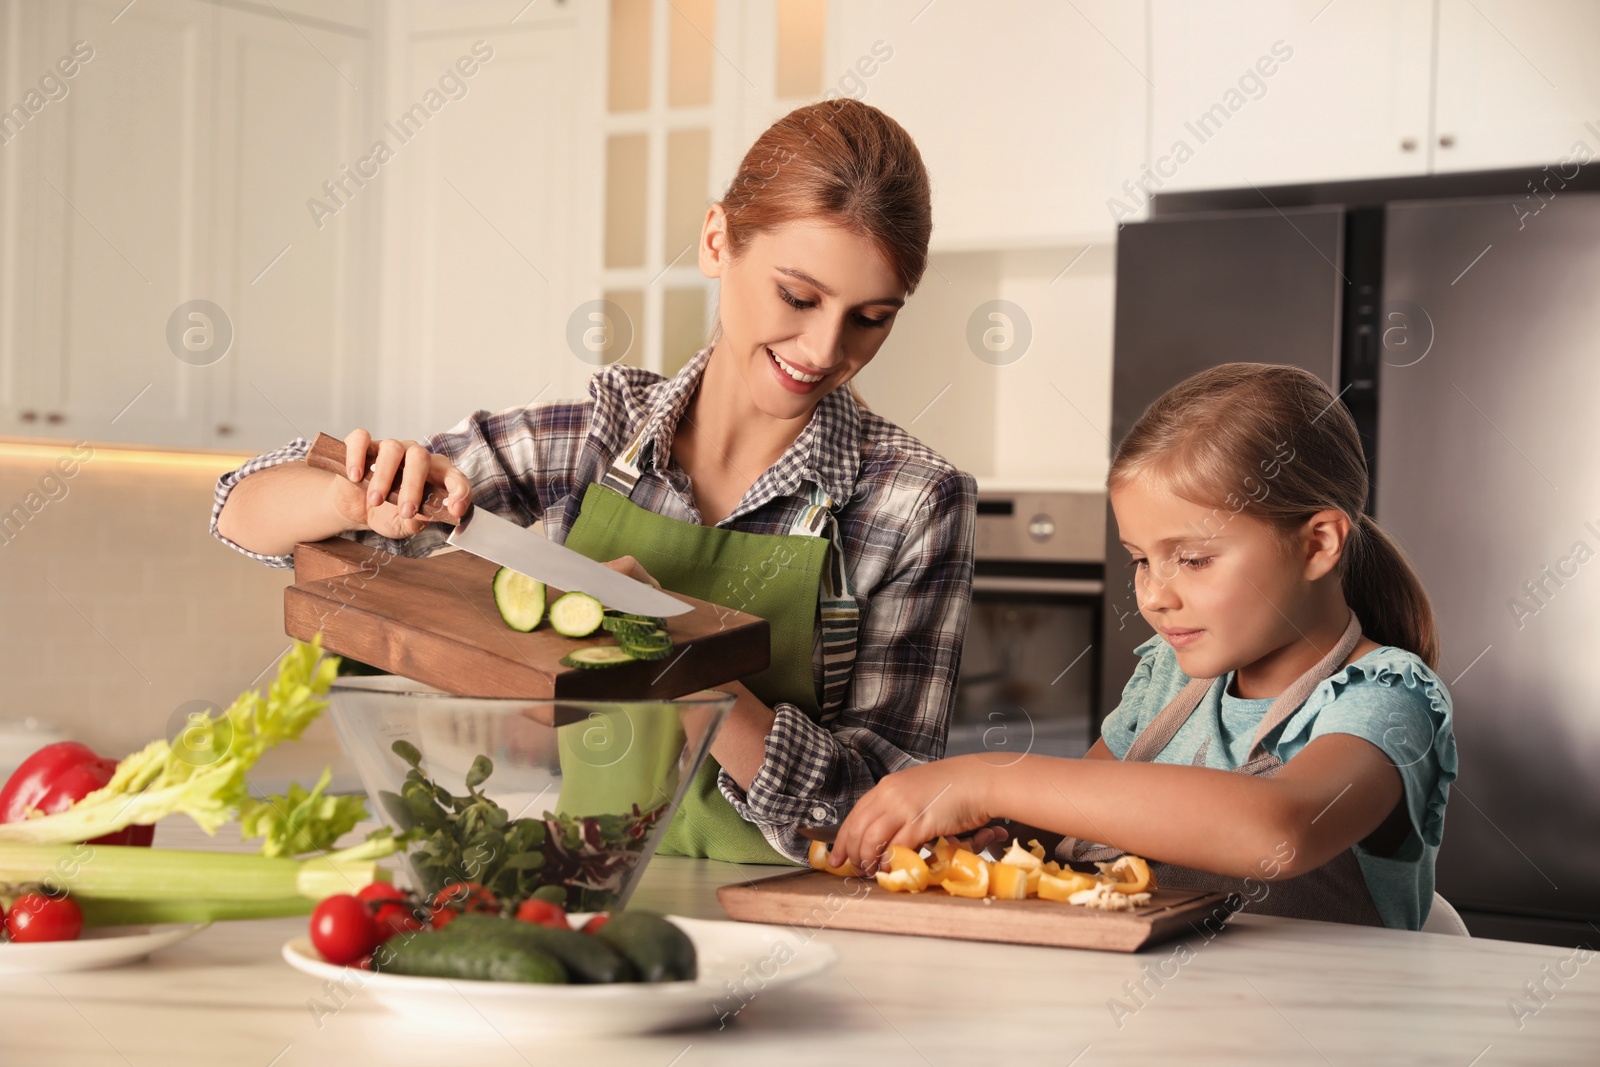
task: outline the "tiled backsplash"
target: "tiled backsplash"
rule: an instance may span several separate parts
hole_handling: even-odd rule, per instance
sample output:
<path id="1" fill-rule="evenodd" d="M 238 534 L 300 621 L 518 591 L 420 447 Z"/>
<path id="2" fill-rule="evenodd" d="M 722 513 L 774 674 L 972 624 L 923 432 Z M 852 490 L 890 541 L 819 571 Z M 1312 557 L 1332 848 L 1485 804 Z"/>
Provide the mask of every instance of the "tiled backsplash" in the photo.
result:
<path id="1" fill-rule="evenodd" d="M 226 707 L 244 688 L 269 685 L 278 657 L 290 644 L 283 630 L 282 590 L 293 572 L 263 566 L 208 536 L 214 480 L 239 462 L 240 456 L 144 452 L 89 445 L 0 442 L 0 583 L 6 610 L 0 614 L 0 720 L 39 717 L 107 756 L 119 758 L 158 736 L 172 737 L 186 705 L 199 700 Z M 343 770 L 332 726 L 324 717 L 297 743 L 287 744 L 263 761 L 258 781 L 277 789 L 283 776 L 312 777 L 328 762 Z"/>

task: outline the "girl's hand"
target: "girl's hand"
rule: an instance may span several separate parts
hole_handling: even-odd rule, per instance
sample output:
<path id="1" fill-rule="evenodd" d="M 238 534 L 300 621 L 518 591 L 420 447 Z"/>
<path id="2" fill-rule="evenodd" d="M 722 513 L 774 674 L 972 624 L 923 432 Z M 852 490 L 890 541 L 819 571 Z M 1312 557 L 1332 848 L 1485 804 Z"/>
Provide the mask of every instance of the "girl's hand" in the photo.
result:
<path id="1" fill-rule="evenodd" d="M 890 845 L 897 844 L 915 847 L 941 836 L 953 836 L 988 825 L 993 815 L 987 808 L 988 778 L 995 768 L 969 755 L 927 763 L 888 775 L 862 797 L 843 823 L 830 853 L 829 864 L 838 865 L 853 859 L 859 869 L 870 874 Z M 992 843 L 996 836 L 986 829 L 974 835 L 974 843 Z"/>
<path id="2" fill-rule="evenodd" d="M 606 566 L 626 576 L 658 589 L 662 588 L 660 583 L 651 576 L 633 556 L 629 555 L 607 562 Z"/>
<path id="3" fill-rule="evenodd" d="M 428 484 L 442 485 L 448 491 L 447 508 L 458 518 L 464 516 L 471 501 L 471 482 L 443 456 L 431 453 L 416 441 L 380 440 L 377 457 L 370 464 L 370 480 L 365 488 L 358 484 L 369 472 L 366 458 L 371 436 L 365 429 L 356 429 L 344 439 L 348 466 L 345 479 L 333 479 L 334 505 L 338 514 L 355 528 L 369 529 L 387 537 L 401 539 L 415 535 L 429 523 L 416 515 Z M 398 487 L 398 503 L 388 503 L 387 496 Z"/>

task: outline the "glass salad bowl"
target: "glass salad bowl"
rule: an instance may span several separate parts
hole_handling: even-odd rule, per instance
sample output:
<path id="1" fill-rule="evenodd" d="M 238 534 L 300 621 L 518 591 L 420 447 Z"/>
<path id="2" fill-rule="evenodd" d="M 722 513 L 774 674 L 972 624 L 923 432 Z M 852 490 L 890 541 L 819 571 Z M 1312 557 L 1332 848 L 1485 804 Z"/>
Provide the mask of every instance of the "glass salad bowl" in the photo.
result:
<path id="1" fill-rule="evenodd" d="M 735 700 L 730 694 L 711 690 L 669 701 L 619 701 L 459 697 L 396 675 L 340 677 L 329 690 L 331 718 L 377 815 L 396 832 L 409 834 L 403 855 L 418 888 L 431 895 L 452 882 L 478 882 L 501 900 L 521 900 L 537 892 L 576 912 L 624 907 Z"/>

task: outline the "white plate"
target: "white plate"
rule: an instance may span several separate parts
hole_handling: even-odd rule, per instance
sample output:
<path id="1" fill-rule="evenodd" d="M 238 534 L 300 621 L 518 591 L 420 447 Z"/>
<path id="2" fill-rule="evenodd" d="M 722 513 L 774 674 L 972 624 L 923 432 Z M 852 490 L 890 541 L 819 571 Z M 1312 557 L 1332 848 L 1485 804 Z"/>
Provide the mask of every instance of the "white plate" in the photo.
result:
<path id="1" fill-rule="evenodd" d="M 181 941 L 207 927 L 209 923 L 86 928 L 78 940 L 50 942 L 0 944 L 0 974 L 33 974 L 75 971 L 116 966 L 140 960 L 151 953 Z"/>
<path id="2" fill-rule="evenodd" d="M 837 952 L 789 927 L 671 917 L 694 941 L 698 959 L 698 978 L 692 982 L 561 985 L 426 978 L 377 973 L 327 964 L 305 936 L 283 945 L 283 959 L 300 971 L 339 984 L 356 1003 L 367 997 L 401 1016 L 403 1021 L 431 1028 L 482 1028 L 486 1022 L 500 1030 L 548 1034 L 636 1034 L 672 1028 L 728 1023 L 755 997 L 821 972 L 837 962 Z"/>

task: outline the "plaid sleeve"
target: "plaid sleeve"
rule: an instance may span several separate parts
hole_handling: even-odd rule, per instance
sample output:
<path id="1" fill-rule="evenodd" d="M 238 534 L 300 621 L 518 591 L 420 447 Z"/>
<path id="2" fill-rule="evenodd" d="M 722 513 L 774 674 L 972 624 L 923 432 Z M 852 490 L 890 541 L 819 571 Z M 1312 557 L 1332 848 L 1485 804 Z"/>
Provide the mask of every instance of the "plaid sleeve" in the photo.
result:
<path id="1" fill-rule="evenodd" d="M 513 408 L 497 413 L 476 411 L 448 431 L 428 437 L 421 443 L 431 452 L 445 456 L 473 483 L 473 503 L 526 526 L 542 518 L 546 509 L 572 492 L 580 476 L 578 469 L 593 410 L 593 401 Z M 215 488 L 210 528 L 212 535 L 237 550 L 273 567 L 292 567 L 293 555 L 265 555 L 251 552 L 222 536 L 217 529 L 218 518 L 234 485 L 253 473 L 279 464 L 304 460 L 310 446 L 302 437 L 280 448 L 260 455 L 220 477 Z M 430 553 L 447 539 L 448 527 L 435 523 L 407 540 L 392 539 L 369 531 L 349 531 L 341 536 L 399 555 L 417 557 Z"/>
<path id="2" fill-rule="evenodd" d="M 724 770 L 719 777 L 719 788 L 742 817 L 758 826 L 776 849 L 801 863 L 809 843 L 794 833 L 794 826 L 836 823 L 883 775 L 943 756 L 970 609 L 977 490 L 972 476 L 954 471 L 930 484 L 920 505 L 911 514 L 892 569 L 883 582 L 866 595 L 849 698 L 840 716 L 829 727 L 817 724 L 792 704 L 778 704 L 774 724 L 766 740 L 765 759 L 746 792 Z"/>
<path id="3" fill-rule="evenodd" d="M 232 548 L 272 567 L 288 568 L 293 566 L 293 554 L 269 555 L 251 552 L 222 535 L 218 529 L 218 519 L 233 488 L 244 478 L 259 471 L 288 462 L 303 461 L 309 450 L 309 442 L 301 436 L 277 449 L 255 456 L 236 469 L 223 474 L 216 483 L 210 522 L 210 532 L 213 537 Z"/>

